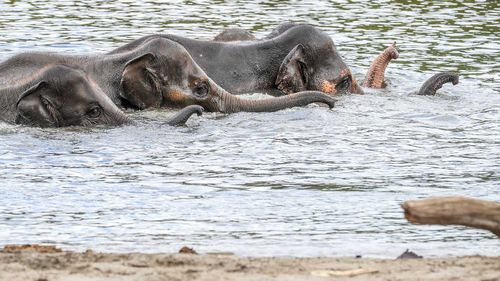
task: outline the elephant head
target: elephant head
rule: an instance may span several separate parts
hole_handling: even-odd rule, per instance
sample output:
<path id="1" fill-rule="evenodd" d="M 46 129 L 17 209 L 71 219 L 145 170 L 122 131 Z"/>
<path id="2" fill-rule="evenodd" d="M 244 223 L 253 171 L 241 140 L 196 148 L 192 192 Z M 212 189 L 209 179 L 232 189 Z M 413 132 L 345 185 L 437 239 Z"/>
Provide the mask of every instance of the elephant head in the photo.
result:
<path id="1" fill-rule="evenodd" d="M 125 64 L 122 74 L 121 85 L 121 96 L 134 106 L 140 109 L 151 107 L 171 106 L 178 107 L 196 104 L 202 106 L 208 111 L 229 113 L 243 111 L 259 112 L 274 111 L 295 106 L 301 106 L 314 102 L 323 102 L 332 107 L 335 101 L 330 97 L 320 92 L 306 92 L 293 96 L 288 96 L 259 100 L 245 100 L 228 93 L 211 79 L 207 75 L 196 63 L 182 45 L 165 38 L 156 38 L 147 43 L 147 47 Z"/>
<path id="2" fill-rule="evenodd" d="M 279 68 L 275 83 L 278 89 L 287 94 L 307 90 L 321 91 L 330 94 L 335 94 L 352 93 L 363 94 L 363 92 L 349 68 L 342 59 L 337 51 L 332 39 L 328 35 L 309 25 L 297 25 L 289 24 L 284 26 L 288 38 L 300 38 L 301 43 L 297 43 L 293 49 L 288 54 L 282 62 Z"/>
<path id="3" fill-rule="evenodd" d="M 16 112 L 16 123 L 44 127 L 83 126 L 87 126 L 100 124 L 107 125 L 120 125 L 131 122 L 126 116 L 107 96 L 83 71 L 78 70 L 62 65 L 53 65 L 41 69 L 37 76 L 37 80 L 28 82 L 31 86 L 24 90 L 19 97 L 15 106 Z"/>

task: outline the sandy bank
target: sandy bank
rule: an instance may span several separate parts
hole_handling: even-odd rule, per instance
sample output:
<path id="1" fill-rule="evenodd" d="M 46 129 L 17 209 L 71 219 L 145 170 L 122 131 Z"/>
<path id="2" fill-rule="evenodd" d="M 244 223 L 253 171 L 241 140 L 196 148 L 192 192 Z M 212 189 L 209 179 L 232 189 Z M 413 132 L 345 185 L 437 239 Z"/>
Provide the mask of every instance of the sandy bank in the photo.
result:
<path id="1" fill-rule="evenodd" d="M 121 254 L 88 252 L 83 253 L 67 252 L 43 253 L 31 251 L 19 251 L 12 253 L 0 253 L 0 280 L 23 281 L 29 280 L 43 281 L 118 280 L 260 280 L 418 280 L 478 280 L 487 281 L 500 280 L 500 257 L 467 256 L 463 257 L 433 258 L 396 260 L 363 258 L 298 258 L 290 257 L 268 258 L 258 258 L 211 254 L 205 255 L 183 254 L 151 254 L 133 253 Z"/>

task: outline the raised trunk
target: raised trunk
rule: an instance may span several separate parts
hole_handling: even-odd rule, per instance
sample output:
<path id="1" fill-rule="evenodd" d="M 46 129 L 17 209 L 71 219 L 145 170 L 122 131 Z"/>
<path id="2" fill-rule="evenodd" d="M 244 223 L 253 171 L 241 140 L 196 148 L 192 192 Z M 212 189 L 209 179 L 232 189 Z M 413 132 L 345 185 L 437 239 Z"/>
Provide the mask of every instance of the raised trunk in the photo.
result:
<path id="1" fill-rule="evenodd" d="M 380 88 L 384 87 L 385 71 L 388 65 L 392 59 L 398 58 L 399 54 L 396 48 L 396 41 L 391 46 L 387 47 L 372 63 L 368 71 L 365 79 L 363 83 L 363 87 L 372 88 Z"/>
<path id="2" fill-rule="evenodd" d="M 401 205 L 404 210 L 405 218 L 410 222 L 422 224 L 462 225 L 472 227 L 489 230 L 500 237 L 500 203 L 496 202 L 460 197 L 437 197 L 428 199 L 407 201 Z"/>
<path id="3" fill-rule="evenodd" d="M 189 105 L 191 106 L 187 106 L 184 108 L 168 121 L 166 123 L 169 125 L 173 126 L 177 126 L 184 125 L 191 116 L 196 113 L 199 116 L 201 116 L 204 109 L 202 106 L 196 105 Z"/>
<path id="4" fill-rule="evenodd" d="M 272 112 L 294 107 L 306 106 L 306 105 L 317 102 L 327 104 L 330 108 L 334 107 L 336 100 L 329 96 L 321 92 L 315 91 L 306 91 L 279 97 L 253 100 L 245 99 L 232 95 L 222 90 L 218 104 L 218 110 L 225 113 L 244 112 Z"/>
<path id="5" fill-rule="evenodd" d="M 417 94 L 420 95 L 434 95 L 438 89 L 440 89 L 445 83 L 449 83 L 450 82 L 454 85 L 458 84 L 459 80 L 459 76 L 457 74 L 450 72 L 441 72 L 436 74 L 430 78 L 426 80 L 422 86 Z"/>

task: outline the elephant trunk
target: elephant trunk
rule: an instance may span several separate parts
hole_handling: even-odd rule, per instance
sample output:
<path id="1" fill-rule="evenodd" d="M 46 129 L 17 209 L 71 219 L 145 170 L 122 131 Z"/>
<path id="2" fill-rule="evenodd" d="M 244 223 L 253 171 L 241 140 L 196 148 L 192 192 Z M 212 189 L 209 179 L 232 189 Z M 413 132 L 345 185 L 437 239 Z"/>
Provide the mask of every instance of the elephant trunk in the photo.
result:
<path id="1" fill-rule="evenodd" d="M 284 96 L 272 98 L 253 100 L 241 98 L 222 90 L 219 93 L 217 103 L 217 110 L 224 113 L 247 112 L 272 112 L 294 107 L 309 105 L 307 104 L 318 102 L 327 104 L 330 108 L 334 107 L 336 100 L 322 92 L 316 91 L 308 91 L 300 92 Z M 214 111 L 216 110 L 210 109 L 208 109 Z"/>
<path id="2" fill-rule="evenodd" d="M 430 78 L 426 80 L 422 86 L 417 94 L 420 95 L 434 95 L 438 89 L 440 89 L 445 83 L 449 83 L 450 82 L 454 85 L 458 84 L 459 80 L 459 76 L 457 74 L 450 72 L 441 72 L 436 74 Z"/>
<path id="3" fill-rule="evenodd" d="M 106 115 L 103 124 L 114 126 L 129 125 L 134 124 L 136 123 L 125 114 L 125 113 L 118 109 L 117 109 L 112 112 Z"/>
<path id="4" fill-rule="evenodd" d="M 184 108 L 168 121 L 166 123 L 171 126 L 179 126 L 184 125 L 191 116 L 196 113 L 199 116 L 201 116 L 204 109 L 202 106 L 198 105 L 189 105 L 191 106 L 187 106 Z"/>
<path id="5" fill-rule="evenodd" d="M 368 71 L 365 79 L 363 83 L 363 87 L 372 88 L 384 88 L 385 71 L 388 65 L 392 59 L 398 58 L 399 54 L 396 48 L 396 42 L 385 49 L 372 63 Z"/>

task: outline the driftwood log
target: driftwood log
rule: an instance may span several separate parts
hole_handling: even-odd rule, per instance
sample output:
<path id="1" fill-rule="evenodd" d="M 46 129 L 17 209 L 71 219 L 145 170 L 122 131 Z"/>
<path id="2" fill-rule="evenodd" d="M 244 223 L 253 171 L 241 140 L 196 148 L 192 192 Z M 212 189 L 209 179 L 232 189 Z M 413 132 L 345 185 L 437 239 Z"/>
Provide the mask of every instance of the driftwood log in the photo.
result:
<path id="1" fill-rule="evenodd" d="M 462 197 L 436 197 L 427 199 L 406 201 L 401 205 L 404 210 L 405 218 L 412 223 L 425 224 L 457 225 L 461 225 L 483 229 L 491 231 L 500 238 L 500 203 L 496 202 Z"/>

